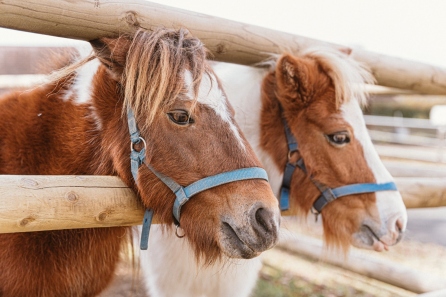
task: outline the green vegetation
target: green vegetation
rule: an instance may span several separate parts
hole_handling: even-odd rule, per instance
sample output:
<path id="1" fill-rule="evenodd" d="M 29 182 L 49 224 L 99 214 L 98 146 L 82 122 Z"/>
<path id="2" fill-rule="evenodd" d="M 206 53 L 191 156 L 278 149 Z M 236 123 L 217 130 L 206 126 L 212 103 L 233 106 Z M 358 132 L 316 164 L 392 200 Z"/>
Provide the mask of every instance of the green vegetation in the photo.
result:
<path id="1" fill-rule="evenodd" d="M 327 287 L 313 284 L 309 280 L 302 278 L 298 278 L 290 273 L 284 272 L 270 266 L 263 266 L 257 285 L 251 297 L 372 297 L 374 296 L 347 286 L 340 285 L 336 287 Z"/>

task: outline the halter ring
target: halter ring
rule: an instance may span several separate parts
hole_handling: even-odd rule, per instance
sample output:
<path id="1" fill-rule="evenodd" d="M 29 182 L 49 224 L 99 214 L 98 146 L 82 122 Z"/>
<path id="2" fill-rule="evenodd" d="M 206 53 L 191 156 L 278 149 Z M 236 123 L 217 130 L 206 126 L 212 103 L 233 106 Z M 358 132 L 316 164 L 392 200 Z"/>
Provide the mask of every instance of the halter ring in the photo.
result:
<path id="1" fill-rule="evenodd" d="M 145 139 L 140 136 L 140 137 L 137 138 L 140 139 L 136 142 L 131 142 L 130 145 L 131 151 L 135 151 L 134 146 L 136 144 L 140 142 L 141 141 L 142 141 L 144 146 L 143 147 L 140 151 L 143 149 L 145 149 L 147 147 Z"/>
<path id="2" fill-rule="evenodd" d="M 291 158 L 293 153 L 298 152 L 298 150 L 296 150 L 290 151 L 289 149 L 288 154 L 288 163 L 291 163 Z"/>
<path id="3" fill-rule="evenodd" d="M 185 237 L 185 233 L 183 229 L 183 234 L 181 235 L 179 235 L 178 230 L 182 228 L 178 225 L 175 225 L 175 234 L 178 238 L 182 238 Z"/>
<path id="4" fill-rule="evenodd" d="M 313 207 L 311 208 L 311 212 L 315 217 L 315 222 L 318 222 L 318 218 L 321 213 L 318 211 Z"/>
<path id="5" fill-rule="evenodd" d="M 318 211 L 313 207 L 311 209 L 311 213 L 315 215 L 319 215 L 321 213 Z"/>

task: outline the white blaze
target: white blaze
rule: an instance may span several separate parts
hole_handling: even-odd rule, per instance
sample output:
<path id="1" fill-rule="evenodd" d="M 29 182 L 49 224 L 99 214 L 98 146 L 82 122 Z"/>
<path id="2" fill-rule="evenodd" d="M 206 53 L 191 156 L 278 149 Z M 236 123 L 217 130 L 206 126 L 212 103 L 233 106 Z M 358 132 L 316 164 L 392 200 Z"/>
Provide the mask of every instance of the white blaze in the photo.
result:
<path id="1" fill-rule="evenodd" d="M 372 143 L 367 130 L 361 109 L 357 100 L 352 99 L 341 107 L 344 119 L 351 125 L 354 131 L 354 136 L 362 146 L 364 152 L 364 156 L 368 165 L 375 177 L 376 183 L 384 183 L 393 181 L 392 177 L 381 161 Z M 377 206 L 380 215 L 383 220 L 386 221 L 396 216 L 400 216 L 404 222 L 404 228 L 407 221 L 407 213 L 400 193 L 396 191 L 384 191 L 376 192 Z"/>
<path id="2" fill-rule="evenodd" d="M 231 115 L 227 105 L 227 101 L 225 96 L 222 91 L 219 87 L 217 80 L 213 74 L 210 75 L 204 74 L 199 87 L 198 96 L 198 102 L 206 105 L 210 107 L 214 110 L 216 114 L 222 118 L 222 120 L 228 124 L 235 137 L 238 141 L 243 150 L 247 149 L 246 148 L 242 138 L 237 128 L 234 123 L 231 119 Z M 184 79 L 185 79 L 185 83 L 188 89 L 188 95 L 191 100 L 194 98 L 193 81 L 191 72 L 186 69 Z"/>
<path id="3" fill-rule="evenodd" d="M 262 68 L 257 68 L 240 65 L 224 63 L 214 63 L 213 68 L 220 79 L 228 97 L 228 99 L 235 110 L 235 119 L 248 141 L 253 148 L 268 174 L 269 182 L 274 193 L 278 198 L 279 196 L 283 175 L 283 168 L 278 168 L 270 154 L 263 150 L 260 145 L 261 97 L 261 84 L 263 79 L 269 70 Z"/>

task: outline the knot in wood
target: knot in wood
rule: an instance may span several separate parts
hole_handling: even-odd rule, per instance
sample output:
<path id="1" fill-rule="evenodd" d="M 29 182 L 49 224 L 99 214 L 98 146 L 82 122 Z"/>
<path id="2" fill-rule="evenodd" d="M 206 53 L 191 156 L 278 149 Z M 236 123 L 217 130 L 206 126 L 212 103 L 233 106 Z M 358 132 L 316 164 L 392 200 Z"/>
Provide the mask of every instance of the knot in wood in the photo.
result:
<path id="1" fill-rule="evenodd" d="M 216 53 L 219 54 L 225 54 L 227 51 L 227 46 L 223 43 L 219 43 L 218 45 L 217 43 L 216 49 Z"/>
<path id="2" fill-rule="evenodd" d="M 37 188 L 37 187 L 39 184 L 36 180 L 29 178 L 22 178 L 20 181 L 22 187 L 27 188 Z"/>
<path id="3" fill-rule="evenodd" d="M 107 218 L 108 214 L 106 211 L 101 212 L 98 216 L 98 220 L 102 222 L 103 221 Z"/>
<path id="4" fill-rule="evenodd" d="M 23 227 L 29 224 L 30 223 L 35 220 L 33 217 L 28 217 L 23 219 L 22 219 L 19 224 L 22 228 Z"/>
<path id="5" fill-rule="evenodd" d="M 75 202 L 79 200 L 79 195 L 74 192 L 75 191 L 70 191 L 65 194 L 65 198 L 69 201 L 71 202 Z"/>
<path id="6" fill-rule="evenodd" d="M 125 20 L 128 25 L 134 27 L 139 27 L 139 23 L 137 17 L 137 13 L 133 11 L 128 11 L 125 16 Z"/>

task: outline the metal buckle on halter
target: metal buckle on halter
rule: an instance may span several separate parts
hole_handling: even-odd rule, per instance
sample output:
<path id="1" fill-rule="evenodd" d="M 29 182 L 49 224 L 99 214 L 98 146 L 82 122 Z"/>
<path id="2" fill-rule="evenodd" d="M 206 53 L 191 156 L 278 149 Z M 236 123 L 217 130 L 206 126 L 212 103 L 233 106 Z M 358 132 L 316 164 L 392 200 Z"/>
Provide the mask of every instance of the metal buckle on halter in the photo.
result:
<path id="1" fill-rule="evenodd" d="M 289 150 L 288 153 L 288 163 L 295 165 L 296 165 L 299 159 L 294 162 L 291 162 L 291 160 L 293 153 L 296 153 L 300 150 Z"/>
<path id="2" fill-rule="evenodd" d="M 315 217 L 315 222 L 318 222 L 318 218 L 321 213 L 318 211 L 313 207 L 311 208 L 311 212 Z"/>
<path id="3" fill-rule="evenodd" d="M 138 151 L 142 151 L 141 150 L 146 148 L 147 146 L 145 139 L 143 137 L 139 136 L 138 139 L 138 141 L 134 142 L 131 141 L 130 144 L 131 151 L 136 151 L 134 147 L 134 145 L 135 145 L 141 142 L 142 140 L 143 144 L 143 148 Z"/>

